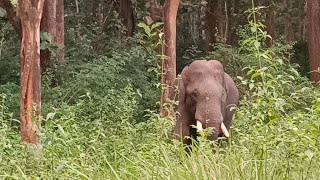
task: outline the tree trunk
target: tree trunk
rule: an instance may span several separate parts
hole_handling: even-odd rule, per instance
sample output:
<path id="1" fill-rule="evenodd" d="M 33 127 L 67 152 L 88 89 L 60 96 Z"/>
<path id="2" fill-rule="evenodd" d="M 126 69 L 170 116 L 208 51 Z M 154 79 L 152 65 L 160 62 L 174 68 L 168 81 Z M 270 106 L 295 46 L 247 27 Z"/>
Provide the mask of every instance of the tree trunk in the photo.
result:
<path id="1" fill-rule="evenodd" d="M 100 2 L 98 6 L 98 10 L 97 17 L 98 20 L 97 21 L 100 29 L 100 33 L 103 33 L 104 32 L 104 28 L 105 24 L 104 19 L 105 18 L 104 15 L 104 8 L 105 10 L 103 3 Z"/>
<path id="2" fill-rule="evenodd" d="M 308 22 L 307 26 L 308 42 L 309 49 L 310 65 L 310 72 L 311 70 L 310 78 L 314 83 L 318 83 L 320 80 L 320 70 L 319 72 L 320 64 L 320 0 L 307 0 L 307 18 Z"/>
<path id="3" fill-rule="evenodd" d="M 64 37 L 65 33 L 64 28 L 64 14 L 65 16 L 64 9 L 64 0 L 57 0 L 56 15 L 56 32 L 55 41 L 58 45 L 59 47 L 57 51 L 57 55 L 59 60 L 65 59 L 64 58 Z"/>
<path id="4" fill-rule="evenodd" d="M 21 39 L 21 27 L 20 20 L 18 16 L 16 16 L 16 9 L 13 5 L 10 0 L 0 0 L 0 7 L 1 7 L 6 10 L 7 14 L 6 13 L 5 19 L 10 22 L 15 30 L 18 34 Z"/>
<path id="5" fill-rule="evenodd" d="M 226 15 L 228 18 L 227 24 L 228 22 L 227 31 L 226 44 L 230 45 L 234 45 L 235 38 L 236 34 L 237 24 L 237 20 L 235 19 L 236 9 L 236 4 L 235 0 L 228 0 L 226 1 L 227 9 L 227 13 Z"/>
<path id="6" fill-rule="evenodd" d="M 286 43 L 290 42 L 294 40 L 294 32 L 292 24 L 291 9 L 292 11 L 292 4 L 291 0 L 284 0 L 284 7 L 286 7 L 286 11 L 287 10 L 285 14 L 285 28 L 284 37 Z"/>
<path id="7" fill-rule="evenodd" d="M 57 8 L 56 0 L 52 0 L 48 1 L 49 0 L 45 1 L 44 0 L 43 14 L 41 22 L 41 30 L 50 34 L 52 39 L 52 43 L 55 43 L 56 33 L 56 6 Z M 43 72 L 49 67 L 51 56 L 49 49 L 45 49 L 40 51 L 41 68 Z"/>
<path id="8" fill-rule="evenodd" d="M 237 32 L 239 24 L 241 24 L 240 19 L 242 12 L 241 14 L 240 9 L 239 11 L 241 5 L 239 1 L 237 0 L 232 0 L 230 3 L 230 10 L 229 17 L 230 21 L 229 30 L 230 32 L 228 37 L 227 44 L 232 45 L 237 45 L 238 43 L 239 36 Z"/>
<path id="9" fill-rule="evenodd" d="M 224 32 L 225 28 L 225 17 L 224 0 L 218 0 L 218 24 L 219 24 L 218 28 L 218 32 L 219 40 L 217 40 L 221 43 L 224 43 L 225 41 L 224 42 L 225 38 L 224 40 L 225 30 Z"/>
<path id="10" fill-rule="evenodd" d="M 266 43 L 268 47 L 272 47 L 274 43 L 276 34 L 275 17 L 275 13 L 273 9 L 274 8 L 268 7 L 268 10 L 266 16 L 266 26 L 267 34 L 272 38 L 268 38 L 266 41 Z"/>
<path id="11" fill-rule="evenodd" d="M 133 9 L 131 0 L 120 0 L 120 14 L 122 18 L 122 22 L 126 29 L 126 32 L 127 36 L 132 36 L 134 32 L 134 22 Z"/>
<path id="12" fill-rule="evenodd" d="M 229 13 L 231 12 L 229 8 L 228 1 L 229 0 L 225 0 L 224 3 L 225 23 L 225 29 L 224 36 L 223 40 L 224 38 L 224 43 L 226 43 L 227 45 L 228 41 L 230 32 L 229 25 L 230 21 L 229 17 Z"/>
<path id="13" fill-rule="evenodd" d="M 160 104 L 161 106 L 160 111 L 160 115 L 163 117 L 170 115 L 170 112 L 166 111 L 165 103 L 167 103 L 169 99 L 170 95 L 170 88 L 174 86 L 174 82 L 176 77 L 176 19 L 179 6 L 180 0 L 166 0 L 164 6 L 164 32 L 165 40 L 164 51 L 164 55 L 167 57 L 163 60 L 162 67 L 162 84 L 164 87 L 162 91 Z"/>
<path id="14" fill-rule="evenodd" d="M 208 6 L 207 8 L 205 20 L 206 20 L 206 30 L 207 52 L 213 51 L 213 46 L 217 41 L 216 36 L 218 25 L 218 19 L 217 21 L 218 13 L 218 0 L 208 1 Z"/>
<path id="15" fill-rule="evenodd" d="M 307 3 L 305 3 L 304 8 L 304 12 L 305 16 L 303 18 L 303 22 L 302 33 L 301 37 L 302 35 L 302 40 L 307 40 L 307 36 L 306 38 L 307 34 L 307 26 L 308 22 L 307 11 Z"/>
<path id="16" fill-rule="evenodd" d="M 21 137 L 23 142 L 30 144 L 39 144 L 39 136 L 37 133 L 38 127 L 40 124 L 40 118 L 39 120 L 41 105 L 41 81 L 40 58 L 40 25 L 43 9 L 44 0 L 19 0 L 19 13 L 21 18 L 22 36 L 20 56 L 21 56 L 21 92 L 20 107 Z"/>

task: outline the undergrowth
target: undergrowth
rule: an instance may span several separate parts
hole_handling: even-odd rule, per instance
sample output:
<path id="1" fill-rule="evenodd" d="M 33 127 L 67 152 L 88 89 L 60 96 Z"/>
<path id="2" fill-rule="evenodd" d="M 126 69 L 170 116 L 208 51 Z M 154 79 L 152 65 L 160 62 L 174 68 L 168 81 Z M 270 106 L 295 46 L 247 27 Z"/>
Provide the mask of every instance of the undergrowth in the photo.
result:
<path id="1" fill-rule="evenodd" d="M 246 35 L 240 49 L 218 45 L 216 50 L 204 58 L 210 59 L 215 58 L 224 63 L 225 68 L 236 80 L 242 95 L 240 104 L 237 108 L 230 139 L 211 142 L 200 136 L 188 154 L 185 150 L 186 146 L 172 138 L 173 119 L 160 118 L 156 107 L 159 91 L 156 87 L 157 75 L 147 71 L 157 66 L 152 60 L 154 56 L 141 46 L 124 47 L 125 51 L 114 51 L 103 54 L 90 54 L 93 47 L 89 47 L 84 43 L 79 45 L 80 51 L 76 52 L 77 45 L 72 48 L 67 56 L 68 62 L 58 65 L 63 84 L 54 88 L 50 85 L 54 73 L 49 73 L 43 76 L 43 122 L 40 131 L 42 151 L 36 154 L 25 149 L 21 142 L 18 125 L 19 87 L 15 84 L 7 83 L 0 86 L 0 179 L 178 179 L 244 179 L 318 179 L 320 175 L 320 143 L 320 90 L 310 84 L 309 80 L 301 76 L 288 61 L 285 54 L 288 47 L 279 45 L 271 49 L 263 49 L 263 43 L 267 36 L 263 30 L 263 25 L 255 21 L 250 21 L 249 27 L 242 32 Z M 69 37 L 87 42 L 88 38 L 71 31 Z M 256 9 L 252 9 L 249 13 L 255 13 Z M 80 62 L 78 57 L 84 57 Z"/>

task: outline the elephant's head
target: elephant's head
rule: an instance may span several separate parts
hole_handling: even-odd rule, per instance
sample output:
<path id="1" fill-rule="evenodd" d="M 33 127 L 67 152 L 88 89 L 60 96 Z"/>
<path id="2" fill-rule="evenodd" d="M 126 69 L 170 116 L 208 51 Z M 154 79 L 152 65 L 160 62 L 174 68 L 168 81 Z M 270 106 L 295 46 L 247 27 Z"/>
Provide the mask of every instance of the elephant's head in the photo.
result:
<path id="1" fill-rule="evenodd" d="M 222 65 L 220 62 L 213 60 L 208 61 L 206 60 L 198 60 L 193 62 L 190 66 L 184 68 L 181 74 L 183 82 L 183 86 L 180 86 L 180 91 L 179 100 L 182 105 L 190 112 L 187 113 L 191 116 L 193 124 L 197 124 L 198 128 L 205 128 L 210 127 L 214 128 L 214 133 L 208 138 L 212 140 L 217 139 L 219 135 L 223 133 L 227 137 L 229 136 L 228 131 L 225 126 L 223 122 L 227 103 L 227 95 L 224 76 L 225 76 L 224 70 Z"/>

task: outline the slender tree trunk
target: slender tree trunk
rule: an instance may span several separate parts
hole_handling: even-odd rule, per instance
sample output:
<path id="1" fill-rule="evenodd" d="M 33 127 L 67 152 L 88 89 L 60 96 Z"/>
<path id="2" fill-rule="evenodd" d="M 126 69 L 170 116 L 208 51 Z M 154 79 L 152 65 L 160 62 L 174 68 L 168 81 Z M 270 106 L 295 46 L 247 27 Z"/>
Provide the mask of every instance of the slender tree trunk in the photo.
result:
<path id="1" fill-rule="evenodd" d="M 21 92 L 20 107 L 21 137 L 23 142 L 31 144 L 39 144 L 39 136 L 37 133 L 38 127 L 40 124 L 40 118 L 39 120 L 41 105 L 41 81 L 40 58 L 40 24 L 42 15 L 44 0 L 19 0 L 19 13 L 21 18 L 22 30 L 22 38 L 20 55 L 21 57 Z"/>
<path id="2" fill-rule="evenodd" d="M 164 86 L 161 96 L 161 101 L 160 103 L 161 107 L 160 112 L 161 116 L 166 116 L 170 115 L 170 112 L 166 111 L 165 105 L 168 101 L 170 97 L 170 88 L 174 86 L 174 82 L 176 77 L 176 21 L 180 0 L 167 0 L 165 1 L 164 10 L 164 31 L 165 41 L 164 54 L 166 57 L 162 64 L 162 83 Z"/>
<path id="3" fill-rule="evenodd" d="M 218 0 L 211 0 L 213 1 L 209 1 L 208 3 L 205 20 L 206 20 L 206 30 L 207 52 L 209 52 L 213 50 L 213 44 L 217 42 L 216 35 L 218 27 L 218 19 L 217 21 L 218 13 Z"/>
<path id="4" fill-rule="evenodd" d="M 224 13 L 225 15 L 224 4 L 224 0 L 218 0 L 218 25 L 219 23 L 218 30 L 219 39 L 218 41 L 223 43 L 224 42 L 225 26 L 225 18 Z"/>
<path id="5" fill-rule="evenodd" d="M 56 32 L 55 41 L 59 46 L 58 50 L 57 51 L 57 55 L 59 60 L 65 59 L 64 58 L 64 37 L 65 33 L 64 26 L 64 15 L 65 17 L 64 8 L 64 0 L 57 0 L 56 17 Z"/>
<path id="6" fill-rule="evenodd" d="M 237 7 L 235 6 L 236 4 L 234 0 L 227 0 L 226 2 L 227 8 L 227 12 L 226 16 L 228 16 L 228 22 L 227 20 L 228 25 L 227 28 L 227 32 L 226 43 L 230 45 L 232 45 L 234 44 L 236 32 L 237 24 L 235 17 L 235 12 Z"/>
<path id="7" fill-rule="evenodd" d="M 303 20 L 302 35 L 302 40 L 307 40 L 306 33 L 307 35 L 307 26 L 308 22 L 307 11 L 307 3 L 305 3 L 304 10 L 305 17 L 304 15 Z"/>
<path id="8" fill-rule="evenodd" d="M 268 7 L 268 10 L 266 16 L 266 28 L 268 35 L 272 38 L 268 38 L 266 41 L 266 43 L 268 47 L 272 47 L 274 43 L 276 34 L 275 17 L 275 13 L 273 9 L 274 8 Z"/>
<path id="9" fill-rule="evenodd" d="M 315 83 L 319 83 L 320 79 L 320 69 L 319 71 L 320 65 L 320 0 L 307 0 L 307 15 L 308 23 L 307 27 L 308 39 L 309 52 L 310 62 L 310 72 L 311 70 L 310 79 Z"/>
<path id="10" fill-rule="evenodd" d="M 120 13 L 122 17 L 122 20 L 124 27 L 125 25 L 126 31 L 127 36 L 132 36 L 134 32 L 134 22 L 133 9 L 131 0 L 120 0 Z"/>
<path id="11" fill-rule="evenodd" d="M 223 38 L 225 43 L 227 43 L 229 38 L 229 31 L 230 33 L 229 28 L 229 24 L 230 22 L 229 17 L 230 9 L 228 8 L 229 6 L 228 7 L 228 2 L 229 1 L 225 0 L 224 3 L 225 23 L 225 27 L 224 38 Z"/>
<path id="12" fill-rule="evenodd" d="M 242 13 L 239 12 L 240 4 L 238 0 L 232 0 L 230 3 L 230 10 L 229 17 L 230 21 L 229 30 L 230 31 L 228 40 L 227 44 L 234 45 L 236 45 L 238 42 L 239 36 L 238 38 L 237 29 L 239 24 L 241 24 L 240 20 L 238 18 Z"/>
<path id="13" fill-rule="evenodd" d="M 52 43 L 55 43 L 56 33 L 56 6 L 57 8 L 56 0 L 46 0 L 45 2 L 44 0 L 43 14 L 41 22 L 41 30 L 50 34 L 52 39 Z M 49 67 L 51 56 L 51 54 L 49 50 L 50 49 L 40 50 L 41 67 L 42 71 L 47 71 L 45 70 Z"/>
<path id="14" fill-rule="evenodd" d="M 285 29 L 284 36 L 285 42 L 290 42 L 294 40 L 294 32 L 292 22 L 291 12 L 292 8 L 292 4 L 291 0 L 284 0 L 284 7 L 286 7 L 286 11 L 287 10 L 285 14 Z"/>
<path id="15" fill-rule="evenodd" d="M 104 15 L 104 7 L 103 3 L 100 2 L 98 6 L 100 7 L 98 7 L 98 11 L 97 15 L 98 23 L 100 29 L 100 33 L 103 33 L 104 31 L 104 25 L 105 27 L 104 18 L 105 18 Z"/>

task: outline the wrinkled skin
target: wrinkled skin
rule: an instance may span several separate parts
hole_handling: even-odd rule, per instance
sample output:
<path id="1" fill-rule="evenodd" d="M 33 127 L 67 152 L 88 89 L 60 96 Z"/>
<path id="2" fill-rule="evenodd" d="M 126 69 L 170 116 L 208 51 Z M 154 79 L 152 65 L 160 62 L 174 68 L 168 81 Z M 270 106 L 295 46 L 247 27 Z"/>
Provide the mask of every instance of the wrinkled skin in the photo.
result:
<path id="1" fill-rule="evenodd" d="M 179 90 L 179 92 L 176 98 L 179 102 L 176 108 L 177 111 L 176 124 L 174 132 L 177 138 L 186 144 L 190 144 L 191 140 L 183 137 L 187 136 L 191 137 L 196 135 L 196 130 L 190 126 L 195 125 L 197 120 L 202 123 L 203 128 L 211 127 L 214 128 L 214 132 L 208 138 L 211 140 L 215 140 L 220 136 L 222 136 L 221 123 L 223 122 L 228 130 L 230 128 L 234 111 L 229 109 L 238 104 L 239 98 L 239 94 L 236 85 L 229 75 L 225 73 L 222 65 L 220 62 L 213 60 L 208 61 L 206 60 L 197 60 L 184 68 L 181 74 L 181 79 L 176 80 L 176 84 Z"/>

